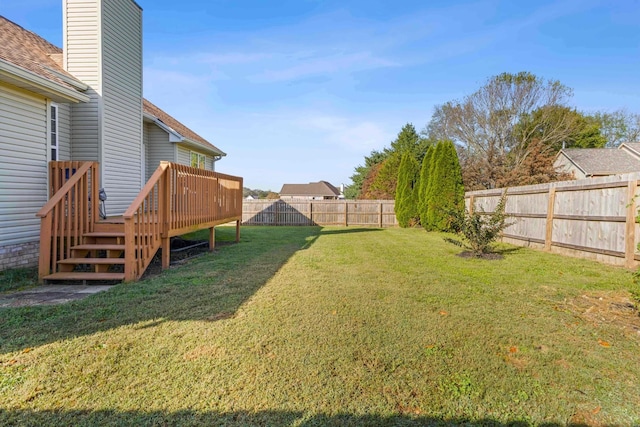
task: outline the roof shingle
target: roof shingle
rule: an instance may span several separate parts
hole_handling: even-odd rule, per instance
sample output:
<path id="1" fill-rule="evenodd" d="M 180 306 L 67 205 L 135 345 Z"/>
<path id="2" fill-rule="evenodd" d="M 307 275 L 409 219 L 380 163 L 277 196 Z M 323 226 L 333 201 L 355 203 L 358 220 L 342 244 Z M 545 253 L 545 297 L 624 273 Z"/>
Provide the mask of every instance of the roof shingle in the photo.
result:
<path id="1" fill-rule="evenodd" d="M 284 184 L 280 192 L 280 196 L 302 196 L 306 197 L 317 196 L 323 196 L 336 197 L 340 195 L 340 191 L 333 185 L 325 181 L 320 181 L 307 184 Z"/>
<path id="2" fill-rule="evenodd" d="M 587 149 L 574 148 L 561 150 L 568 158 L 588 175 L 610 175 L 636 172 L 640 171 L 640 160 L 631 155 L 623 150 L 617 149 Z"/>

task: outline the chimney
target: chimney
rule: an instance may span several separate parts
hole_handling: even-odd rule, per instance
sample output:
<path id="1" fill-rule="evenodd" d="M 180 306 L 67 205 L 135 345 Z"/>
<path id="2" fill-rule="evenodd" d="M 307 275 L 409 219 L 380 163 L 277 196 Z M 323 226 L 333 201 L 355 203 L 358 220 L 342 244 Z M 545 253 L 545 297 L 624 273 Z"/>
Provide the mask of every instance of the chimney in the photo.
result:
<path id="1" fill-rule="evenodd" d="M 72 115 L 72 155 L 74 160 L 92 160 L 100 162 L 101 185 L 105 188 L 109 198 L 110 213 L 115 215 L 123 213 L 138 193 L 143 183 L 144 152 L 142 142 L 142 10 L 133 0 L 63 0 L 63 64 L 66 70 L 89 86 L 87 93 L 91 98 L 90 102 L 73 105 Z"/>

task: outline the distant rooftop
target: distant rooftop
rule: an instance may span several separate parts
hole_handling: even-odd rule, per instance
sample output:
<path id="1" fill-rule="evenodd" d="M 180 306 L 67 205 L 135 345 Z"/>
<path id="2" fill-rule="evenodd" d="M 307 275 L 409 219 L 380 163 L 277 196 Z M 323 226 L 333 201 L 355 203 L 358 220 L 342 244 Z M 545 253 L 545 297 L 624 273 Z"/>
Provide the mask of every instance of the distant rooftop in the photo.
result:
<path id="1" fill-rule="evenodd" d="M 640 160 L 625 150 L 619 149 L 593 149 L 571 148 L 560 151 L 587 175 L 597 176 L 602 175 L 610 175 L 637 172 L 640 172 Z M 640 143 L 625 144 L 625 145 L 640 152 Z"/>
<path id="2" fill-rule="evenodd" d="M 280 192 L 280 196 L 298 196 L 309 197 L 313 196 L 336 197 L 340 195 L 340 191 L 334 186 L 328 182 L 324 181 L 319 181 L 306 184 L 284 184 Z"/>

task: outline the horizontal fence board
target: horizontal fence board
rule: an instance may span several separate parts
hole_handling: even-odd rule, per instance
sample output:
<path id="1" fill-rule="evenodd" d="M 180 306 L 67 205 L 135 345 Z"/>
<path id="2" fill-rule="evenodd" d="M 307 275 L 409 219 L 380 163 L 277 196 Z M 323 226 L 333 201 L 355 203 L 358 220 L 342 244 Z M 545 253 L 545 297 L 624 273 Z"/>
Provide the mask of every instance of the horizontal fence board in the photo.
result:
<path id="1" fill-rule="evenodd" d="M 639 173 L 621 175 L 573 181 L 566 181 L 511 188 L 507 189 L 507 201 L 505 210 L 510 216 L 509 220 L 512 224 L 506 228 L 503 237 L 526 243 L 532 242 L 545 245 L 547 250 L 562 249 L 570 249 L 571 254 L 615 264 L 623 264 L 629 267 L 636 266 L 640 256 L 637 249 L 640 232 L 639 226 L 636 222 Z M 493 189 L 467 192 L 465 198 L 466 207 L 485 214 L 493 213 L 505 189 Z M 559 250 L 560 254 L 568 252 Z"/>
<path id="2" fill-rule="evenodd" d="M 245 225 L 302 226 L 316 225 L 323 226 L 360 226 L 383 227 L 398 227 L 394 209 L 395 202 L 391 200 L 266 200 L 259 200 L 244 200 L 242 222 Z"/>

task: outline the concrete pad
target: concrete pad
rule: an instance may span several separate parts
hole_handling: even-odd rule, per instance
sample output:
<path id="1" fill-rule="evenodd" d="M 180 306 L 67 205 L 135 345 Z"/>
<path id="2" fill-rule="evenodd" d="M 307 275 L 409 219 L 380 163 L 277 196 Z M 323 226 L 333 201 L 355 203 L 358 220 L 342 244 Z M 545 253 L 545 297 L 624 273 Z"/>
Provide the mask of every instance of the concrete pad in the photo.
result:
<path id="1" fill-rule="evenodd" d="M 80 286 L 78 285 L 45 285 L 23 291 L 14 292 L 0 295 L 0 308 L 5 307 L 14 307 L 33 306 L 62 304 L 70 301 L 83 299 L 90 295 L 110 289 L 113 285 Z"/>

